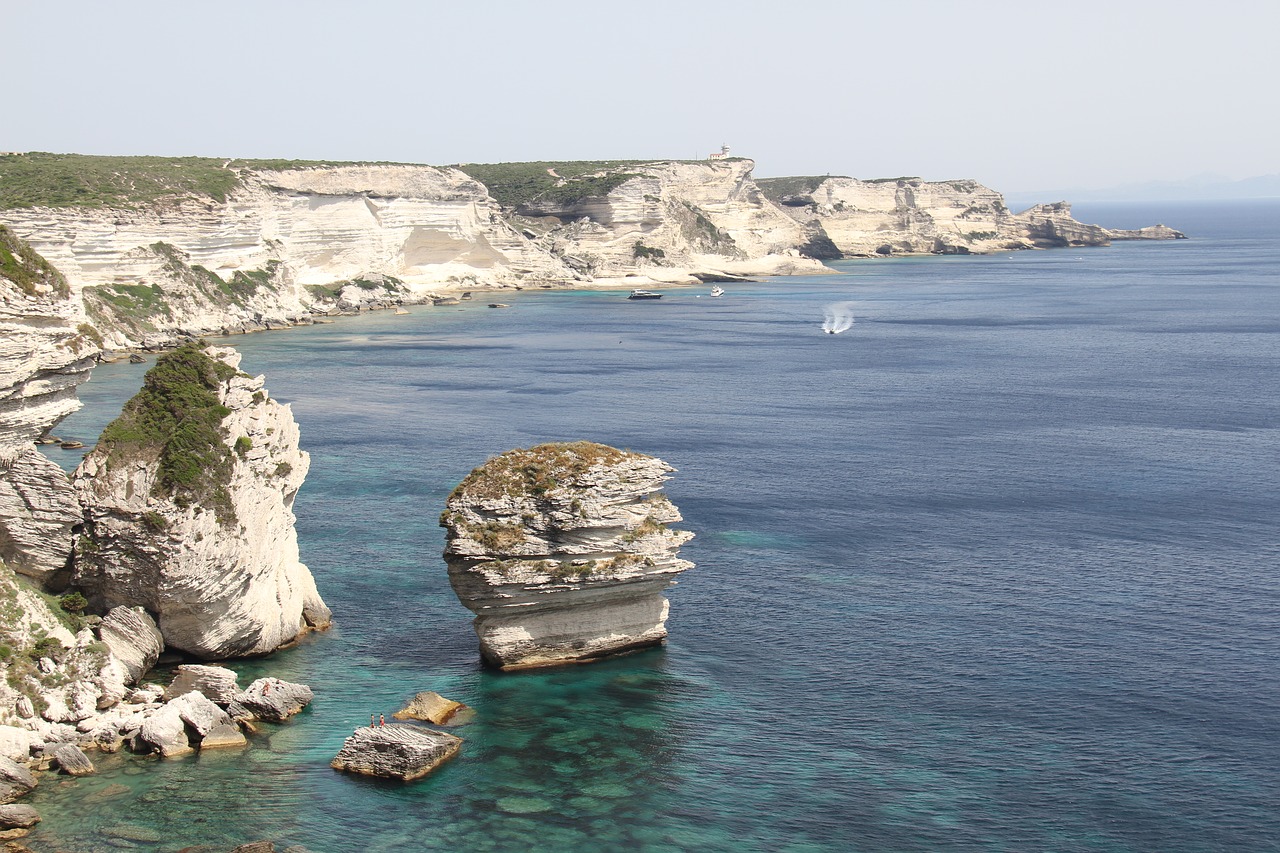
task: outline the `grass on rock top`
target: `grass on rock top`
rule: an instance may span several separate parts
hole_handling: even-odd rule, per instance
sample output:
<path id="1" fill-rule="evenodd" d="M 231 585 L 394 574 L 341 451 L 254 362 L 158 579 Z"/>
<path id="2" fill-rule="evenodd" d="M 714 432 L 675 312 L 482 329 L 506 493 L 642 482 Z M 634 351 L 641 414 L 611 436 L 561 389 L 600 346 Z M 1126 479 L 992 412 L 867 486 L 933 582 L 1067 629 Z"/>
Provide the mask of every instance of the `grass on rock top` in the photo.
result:
<path id="1" fill-rule="evenodd" d="M 28 296 L 35 296 L 43 290 L 61 296 L 69 295 L 69 288 L 65 278 L 46 260 L 3 224 L 0 224 L 0 276 L 11 281 Z"/>
<path id="2" fill-rule="evenodd" d="M 505 497 L 539 496 L 564 485 L 596 466 L 613 464 L 642 455 L 593 442 L 578 441 L 563 443 L 548 443 L 525 449 L 515 449 L 490 459 L 470 473 L 450 495 L 450 500 L 462 497 L 488 499 Z"/>
<path id="3" fill-rule="evenodd" d="M 220 403 L 217 392 L 221 384 L 236 374 L 236 369 L 205 354 L 200 344 L 190 343 L 160 356 L 145 376 L 143 387 L 126 405 L 121 415 L 106 427 L 98 445 L 107 449 L 107 465 L 134 458 L 157 458 L 159 466 L 154 488 L 156 494 L 173 499 L 178 506 L 197 505 L 212 507 L 222 523 L 234 522 L 235 516 L 228 488 L 234 461 L 221 423 L 231 411 Z"/>
<path id="4" fill-rule="evenodd" d="M 243 172 L 259 170 L 281 171 L 353 164 L 336 161 L 302 161 L 271 159 L 247 160 L 201 157 L 108 156 L 30 152 L 0 155 L 0 210 L 43 206 L 52 207 L 133 208 L 190 198 L 210 198 L 221 202 L 240 185 Z"/>

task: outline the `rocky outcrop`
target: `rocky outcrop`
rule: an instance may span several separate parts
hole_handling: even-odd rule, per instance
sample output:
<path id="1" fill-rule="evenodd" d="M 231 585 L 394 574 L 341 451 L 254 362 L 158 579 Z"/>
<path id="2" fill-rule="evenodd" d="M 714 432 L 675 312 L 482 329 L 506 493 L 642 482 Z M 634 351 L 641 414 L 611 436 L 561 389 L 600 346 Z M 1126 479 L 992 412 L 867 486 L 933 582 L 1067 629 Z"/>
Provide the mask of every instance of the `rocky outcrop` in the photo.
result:
<path id="1" fill-rule="evenodd" d="M 239 718 L 247 714 L 250 718 L 274 722 L 281 722 L 301 712 L 313 699 L 313 692 L 308 686 L 272 678 L 261 678 L 251 683 L 248 688 L 234 696 L 229 706 L 230 713 Z"/>
<path id="2" fill-rule="evenodd" d="M 52 758 L 62 772 L 72 776 L 84 776 L 93 775 L 98 772 L 84 751 L 74 744 L 63 744 L 56 747 L 52 753 Z"/>
<path id="3" fill-rule="evenodd" d="M 346 285 L 383 293 L 388 303 L 408 298 L 420 301 L 434 290 L 508 287 L 574 279 L 577 275 L 556 258 L 538 248 L 506 222 L 484 187 L 457 169 L 407 165 L 349 165 L 314 168 L 239 170 L 235 189 L 223 200 L 207 197 L 125 207 L 98 208 L 36 207 L 3 211 L 4 220 L 63 271 L 75 293 L 92 287 L 87 299 L 104 320 L 122 323 L 119 334 L 107 327 L 109 344 L 156 342 L 220 330 L 290 324 L 316 306 L 330 308 L 342 302 Z"/>
<path id="4" fill-rule="evenodd" d="M 720 272 L 740 275 L 813 273 L 824 270 L 820 262 L 800 252 L 813 238 L 812 230 L 788 217 L 764 196 L 752 178 L 754 163 L 746 158 L 725 161 L 691 162 L 662 161 L 615 166 L 563 181 L 556 191 L 520 204 L 515 210 L 525 228 L 537 236 L 536 243 L 599 281 L 626 278 L 632 282 L 694 282 L 696 272 Z M 608 191 L 593 192 L 591 187 L 608 187 Z"/>
<path id="5" fill-rule="evenodd" d="M 928 181 L 911 177 L 863 181 L 849 177 L 768 178 L 760 181 L 763 191 L 795 219 L 825 236 L 846 257 L 880 257 L 901 254 L 977 254 L 1009 250 L 1074 246 L 1104 246 L 1117 239 L 1135 239 L 1138 232 L 1116 231 L 1075 221 L 1066 202 L 1038 205 L 1016 214 L 1008 209 L 1001 194 L 972 180 Z M 1184 236 L 1172 229 L 1143 229 L 1147 239 L 1172 239 Z"/>
<path id="6" fill-rule="evenodd" d="M 543 445 L 501 454 L 473 471 L 454 491 L 440 520 L 447 537 L 445 556 L 453 589 L 463 604 L 477 614 L 474 624 L 485 660 L 506 670 L 582 661 L 660 643 L 665 639 L 668 603 L 662 592 L 693 564 L 677 557 L 678 547 L 694 535 L 667 527 L 682 518 L 661 489 L 673 469 L 659 459 L 588 442 Z"/>
<path id="7" fill-rule="evenodd" d="M 345 740 L 342 747 L 330 764 L 334 769 L 365 775 L 409 781 L 421 778 L 458 753 L 463 740 L 451 735 L 415 726 L 403 725 L 361 727 Z"/>
<path id="8" fill-rule="evenodd" d="M 86 380 L 97 351 L 97 333 L 86 324 L 83 311 L 64 278 L 39 255 L 0 224 L 0 560 L 18 572 L 42 584 L 66 567 L 73 546 L 73 527 L 80 522 L 73 491 L 64 473 L 36 450 L 33 441 L 79 407 L 75 394 L 76 385 Z"/>
<path id="9" fill-rule="evenodd" d="M 448 699 L 432 691 L 424 691 L 416 694 L 399 710 L 392 715 L 394 719 L 407 720 L 412 719 L 444 726 L 455 726 L 467 724 L 474 719 L 475 711 L 465 704 Z"/>
<path id="10" fill-rule="evenodd" d="M 294 641 L 303 631 L 328 626 L 329 614 L 305 565 L 299 562 L 292 503 L 308 469 L 309 456 L 298 448 L 298 428 L 288 407 L 269 398 L 261 379 L 238 372 L 239 354 L 232 350 L 189 345 L 162 356 L 121 418 L 108 427 L 99 443 L 76 472 L 75 485 L 86 514 L 85 544 L 77 558 L 74 581 L 98 611 L 124 606 L 142 607 L 154 615 L 166 646 L 208 659 L 264 654 Z"/>
<path id="11" fill-rule="evenodd" d="M 237 682 L 238 678 L 235 672 L 225 667 L 200 665 L 180 665 L 177 669 L 173 680 L 164 692 L 164 699 L 169 700 L 194 691 L 203 695 L 212 701 L 224 706 L 233 701 L 236 695 L 241 692 Z"/>
<path id="12" fill-rule="evenodd" d="M 163 638 L 153 619 L 142 607 L 119 606 L 110 610 L 98 626 L 99 636 L 110 652 L 126 668 L 128 684 L 137 684 L 156 662 L 163 650 Z"/>
<path id="13" fill-rule="evenodd" d="M 10 803 L 34 789 L 38 783 L 35 777 L 28 768 L 16 762 L 6 755 L 0 754 L 0 804 Z"/>

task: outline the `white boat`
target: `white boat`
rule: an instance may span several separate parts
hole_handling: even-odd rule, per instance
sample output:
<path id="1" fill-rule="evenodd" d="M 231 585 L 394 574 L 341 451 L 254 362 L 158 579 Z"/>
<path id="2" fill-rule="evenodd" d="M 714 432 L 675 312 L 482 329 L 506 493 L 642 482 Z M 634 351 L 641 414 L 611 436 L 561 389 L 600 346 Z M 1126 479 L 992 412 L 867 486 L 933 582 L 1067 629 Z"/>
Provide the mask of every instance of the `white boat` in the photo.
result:
<path id="1" fill-rule="evenodd" d="M 719 297 L 724 295 L 725 291 L 724 289 L 718 286 L 713 286 L 710 293 L 710 296 L 715 297 Z"/>
<path id="2" fill-rule="evenodd" d="M 660 299 L 662 294 L 646 290 L 638 289 L 634 289 L 627 298 L 633 300 L 656 299 Z"/>

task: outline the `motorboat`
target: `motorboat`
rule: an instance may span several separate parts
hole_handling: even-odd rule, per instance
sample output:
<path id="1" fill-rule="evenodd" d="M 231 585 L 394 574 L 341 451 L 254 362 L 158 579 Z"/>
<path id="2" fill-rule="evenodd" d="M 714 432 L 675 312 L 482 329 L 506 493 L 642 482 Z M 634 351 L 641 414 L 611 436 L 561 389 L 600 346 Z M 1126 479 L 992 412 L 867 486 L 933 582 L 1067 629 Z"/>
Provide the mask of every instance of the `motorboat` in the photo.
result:
<path id="1" fill-rule="evenodd" d="M 710 293 L 710 297 L 719 297 L 724 295 L 725 291 L 724 289 L 718 286 L 713 286 Z"/>
<path id="2" fill-rule="evenodd" d="M 628 299 L 637 300 L 658 299 L 662 298 L 662 294 L 646 290 L 636 289 L 629 294 Z"/>

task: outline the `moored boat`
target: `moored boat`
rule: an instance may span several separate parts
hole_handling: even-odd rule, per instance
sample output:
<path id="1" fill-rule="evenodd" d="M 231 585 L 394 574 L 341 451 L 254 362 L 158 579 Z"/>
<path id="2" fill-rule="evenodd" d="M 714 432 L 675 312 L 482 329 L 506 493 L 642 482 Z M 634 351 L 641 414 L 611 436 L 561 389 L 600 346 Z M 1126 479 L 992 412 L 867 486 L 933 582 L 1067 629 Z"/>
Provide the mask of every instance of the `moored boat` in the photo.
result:
<path id="1" fill-rule="evenodd" d="M 628 299 L 636 300 L 653 299 L 660 299 L 662 294 L 650 291 L 639 289 L 635 289 L 629 294 Z"/>

